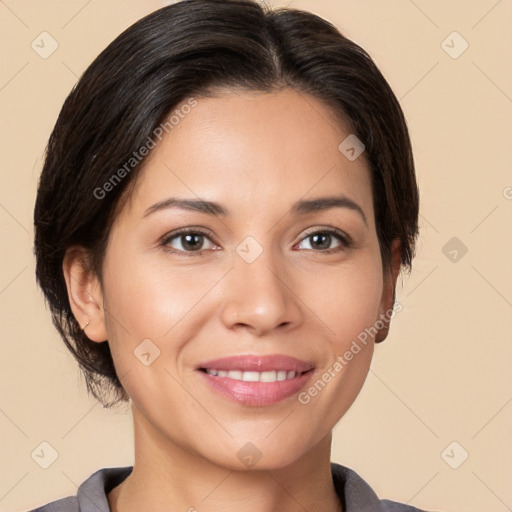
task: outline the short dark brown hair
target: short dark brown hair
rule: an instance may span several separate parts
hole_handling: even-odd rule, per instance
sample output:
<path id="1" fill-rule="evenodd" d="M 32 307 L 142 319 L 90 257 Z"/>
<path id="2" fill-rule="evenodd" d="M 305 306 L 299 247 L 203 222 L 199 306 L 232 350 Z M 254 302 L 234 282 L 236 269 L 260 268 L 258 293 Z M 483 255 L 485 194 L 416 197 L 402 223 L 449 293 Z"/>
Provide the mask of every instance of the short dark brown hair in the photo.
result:
<path id="1" fill-rule="evenodd" d="M 218 87 L 267 92 L 289 88 L 308 94 L 325 103 L 339 119 L 343 119 L 365 146 L 364 156 L 371 172 L 376 227 L 384 269 L 390 267 L 391 243 L 395 238 L 401 241 L 401 262 L 410 272 L 418 233 L 419 196 L 409 135 L 403 112 L 389 85 L 368 54 L 359 46 L 344 36 L 330 23 L 311 13 L 289 8 L 270 9 L 254 0 L 184 0 L 151 13 L 124 31 L 88 67 L 65 101 L 48 143 L 34 210 L 36 277 L 51 309 L 53 323 L 84 372 L 88 391 L 107 407 L 128 399 L 115 370 L 108 342 L 91 342 L 80 328 L 71 310 L 62 268 L 65 251 L 72 245 L 84 246 L 91 254 L 91 266 L 101 281 L 103 260 L 112 224 L 145 159 L 131 161 L 175 107 L 191 96 L 207 96 Z M 112 178 L 116 173 L 121 179 L 112 184 Z"/>

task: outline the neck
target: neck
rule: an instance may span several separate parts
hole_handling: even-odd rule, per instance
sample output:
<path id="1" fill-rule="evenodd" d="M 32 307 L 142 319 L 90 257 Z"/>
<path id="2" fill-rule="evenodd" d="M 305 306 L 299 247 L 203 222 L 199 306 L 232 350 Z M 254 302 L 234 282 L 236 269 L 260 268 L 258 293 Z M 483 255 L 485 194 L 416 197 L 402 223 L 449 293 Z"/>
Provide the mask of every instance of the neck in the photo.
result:
<path id="1" fill-rule="evenodd" d="M 135 460 L 132 473 L 107 495 L 111 512 L 133 512 L 143 510 L 181 510 L 193 512 L 200 510 L 221 510 L 228 512 L 249 509 L 253 512 L 267 512 L 271 510 L 290 512 L 298 510 L 320 510 L 332 512 L 341 512 L 341 505 L 333 484 L 330 467 L 331 432 L 308 452 L 286 466 L 267 468 L 262 464 L 256 464 L 254 468 L 241 470 L 216 464 L 204 458 L 192 447 L 179 445 L 163 435 L 148 422 L 141 412 L 133 405 L 135 449 Z"/>

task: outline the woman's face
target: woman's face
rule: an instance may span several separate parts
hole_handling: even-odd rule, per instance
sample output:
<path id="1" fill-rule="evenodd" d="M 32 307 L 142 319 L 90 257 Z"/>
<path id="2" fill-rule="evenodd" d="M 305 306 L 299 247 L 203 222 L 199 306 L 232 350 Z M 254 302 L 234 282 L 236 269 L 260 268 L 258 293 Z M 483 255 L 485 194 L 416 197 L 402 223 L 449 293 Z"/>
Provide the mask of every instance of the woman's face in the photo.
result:
<path id="1" fill-rule="evenodd" d="M 197 103 L 156 147 L 142 171 L 132 197 L 114 222 L 105 256 L 102 295 L 106 329 L 117 372 L 131 399 L 134 411 L 160 442 L 175 444 L 213 463 L 235 468 L 243 467 L 245 456 L 261 457 L 257 467 L 277 468 L 291 463 L 324 440 L 353 402 L 365 381 L 373 351 L 372 337 L 361 343 L 361 335 L 392 307 L 394 280 L 383 273 L 374 219 L 370 175 L 363 156 L 351 161 L 338 147 L 351 132 L 343 130 L 324 105 L 309 96 L 289 90 L 278 93 L 226 93 L 214 98 L 197 98 Z M 312 370 L 284 381 L 297 359 L 302 365 L 297 371 Z M 216 362 L 212 360 L 253 355 L 253 361 Z M 282 355 L 293 359 L 267 359 L 268 366 L 259 366 L 258 357 Z M 204 371 L 204 367 L 236 373 L 211 375 Z M 337 198 L 338 202 L 310 203 L 322 198 Z M 188 207 L 178 207 L 174 200 L 190 202 Z M 344 354 L 352 350 L 351 361 Z"/>

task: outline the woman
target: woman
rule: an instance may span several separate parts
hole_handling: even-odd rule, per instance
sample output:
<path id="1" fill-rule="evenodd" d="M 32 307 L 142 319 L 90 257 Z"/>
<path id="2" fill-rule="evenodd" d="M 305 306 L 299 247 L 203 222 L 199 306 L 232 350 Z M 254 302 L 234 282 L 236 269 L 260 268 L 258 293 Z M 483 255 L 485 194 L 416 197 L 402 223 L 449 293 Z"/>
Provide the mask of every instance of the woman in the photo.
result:
<path id="1" fill-rule="evenodd" d="M 327 22 L 310 13 L 290 9 L 270 10 L 251 0 L 186 0 L 156 11 L 128 28 L 93 61 L 65 102 L 49 141 L 35 208 L 37 278 L 51 308 L 54 324 L 85 373 L 88 390 L 106 406 L 130 400 L 134 421 L 135 463 L 127 468 L 102 468 L 84 482 L 76 495 L 42 506 L 38 511 L 126 512 L 150 510 L 410 511 L 419 509 L 379 498 L 355 471 L 329 461 L 333 428 L 355 400 L 369 371 L 374 344 L 385 340 L 395 309 L 395 283 L 402 266 L 410 270 L 418 231 L 418 193 L 407 125 L 395 96 L 369 56 Z"/>

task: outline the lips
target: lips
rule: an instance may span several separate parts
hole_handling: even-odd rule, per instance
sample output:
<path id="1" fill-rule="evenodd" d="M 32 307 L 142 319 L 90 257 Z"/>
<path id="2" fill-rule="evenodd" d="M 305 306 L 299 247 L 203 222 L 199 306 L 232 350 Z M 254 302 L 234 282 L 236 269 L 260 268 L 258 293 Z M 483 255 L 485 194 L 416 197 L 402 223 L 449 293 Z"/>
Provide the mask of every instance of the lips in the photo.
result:
<path id="1" fill-rule="evenodd" d="M 260 356 L 250 355 L 244 355 L 228 357 L 206 361 L 199 364 L 197 370 L 212 370 L 235 371 L 251 371 L 255 372 L 284 371 L 289 372 L 294 370 L 297 374 L 301 374 L 315 368 L 312 364 L 293 357 L 279 354 L 273 355 L 264 355 Z"/>
<path id="2" fill-rule="evenodd" d="M 251 355 L 235 356 L 202 362 L 196 369 L 202 380 L 208 385 L 210 389 L 236 403 L 251 407 L 263 407 L 273 405 L 293 396 L 297 393 L 312 379 L 314 372 L 314 366 L 310 363 L 288 356 L 277 354 L 278 355 L 257 356 Z"/>

